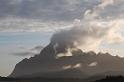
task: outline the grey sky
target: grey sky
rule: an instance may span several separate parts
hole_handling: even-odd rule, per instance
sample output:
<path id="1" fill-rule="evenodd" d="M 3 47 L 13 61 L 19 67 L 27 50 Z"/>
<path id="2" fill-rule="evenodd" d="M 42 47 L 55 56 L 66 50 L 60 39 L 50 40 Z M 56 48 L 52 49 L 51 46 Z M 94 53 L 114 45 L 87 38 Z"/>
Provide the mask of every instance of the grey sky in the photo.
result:
<path id="1" fill-rule="evenodd" d="M 42 31 L 50 29 L 52 25 L 54 25 L 50 23 L 54 23 L 56 25 L 61 24 L 61 28 L 62 27 L 66 24 L 65 23 L 73 23 L 71 22 L 75 19 L 79 19 L 83 18 L 83 14 L 89 9 L 91 9 L 95 7 L 96 5 L 100 4 L 102 0 L 65 0 L 0 0 L 0 31 L 40 31 L 38 30 Z M 100 14 L 102 18 L 110 18 L 112 19 L 117 18 L 121 17 L 120 18 L 124 17 L 123 12 L 124 14 L 124 1 L 122 0 L 114 0 L 115 2 L 113 5 L 109 6 L 101 11 Z M 51 28 L 56 29 L 56 26 L 54 26 Z M 64 25 L 63 23 L 64 22 Z M 34 27 L 36 28 L 33 28 Z"/>

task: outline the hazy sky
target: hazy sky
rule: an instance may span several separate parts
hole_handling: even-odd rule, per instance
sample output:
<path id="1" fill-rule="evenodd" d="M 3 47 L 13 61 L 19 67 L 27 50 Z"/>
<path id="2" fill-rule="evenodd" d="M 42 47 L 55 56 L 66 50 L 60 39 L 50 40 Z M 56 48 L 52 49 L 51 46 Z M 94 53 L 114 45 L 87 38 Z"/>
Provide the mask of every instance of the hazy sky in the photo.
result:
<path id="1" fill-rule="evenodd" d="M 89 30 L 91 26 L 91 30 L 92 34 L 96 36 L 100 34 L 102 34 L 105 36 L 99 36 L 100 38 L 95 39 L 91 36 L 85 35 L 89 37 L 90 38 L 85 38 L 85 40 L 89 40 L 90 39 L 93 43 L 92 44 L 96 43 L 95 47 L 94 44 L 91 49 L 95 48 L 96 51 L 101 51 L 109 52 L 114 55 L 124 56 L 124 26 L 124 0 L 0 0 L 0 75 L 3 76 L 10 74 L 16 64 L 17 63 L 23 59 L 23 58 L 32 56 L 40 51 L 40 47 L 41 48 L 48 44 L 53 33 L 59 30 L 64 29 L 68 29 L 74 26 L 75 25 L 81 29 L 83 30 L 84 28 Z M 108 28 L 105 31 L 104 28 Z M 97 31 L 97 35 L 95 31 Z M 87 42 L 89 43 L 91 44 L 91 42 Z M 82 36 L 79 37 L 83 38 Z M 97 46 L 97 50 L 96 49 Z"/>

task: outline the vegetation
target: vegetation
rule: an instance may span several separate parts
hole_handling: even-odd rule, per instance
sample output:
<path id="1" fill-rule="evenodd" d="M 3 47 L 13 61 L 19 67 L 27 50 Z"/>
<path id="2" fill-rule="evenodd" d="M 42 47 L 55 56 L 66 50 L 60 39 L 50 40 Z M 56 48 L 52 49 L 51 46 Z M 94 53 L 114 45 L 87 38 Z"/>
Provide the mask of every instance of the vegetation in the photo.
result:
<path id="1" fill-rule="evenodd" d="M 2 81 L 3 82 L 5 81 L 10 82 L 8 81 L 13 82 L 88 82 L 83 80 L 83 79 L 69 78 L 10 78 L 4 77 L 0 77 L 0 82 Z"/>
<path id="2" fill-rule="evenodd" d="M 3 81 L 8 82 L 89 82 L 87 81 L 82 79 L 70 78 L 22 78 L 24 79 L 20 78 L 10 78 L 4 77 L 0 77 L 0 82 L 5 82 Z M 99 80 L 93 81 L 96 82 L 124 82 L 124 77 L 122 76 L 107 76 L 106 78 Z"/>
<path id="3" fill-rule="evenodd" d="M 122 76 L 108 76 L 105 78 L 100 80 L 94 81 L 97 82 L 124 82 L 124 77 Z"/>

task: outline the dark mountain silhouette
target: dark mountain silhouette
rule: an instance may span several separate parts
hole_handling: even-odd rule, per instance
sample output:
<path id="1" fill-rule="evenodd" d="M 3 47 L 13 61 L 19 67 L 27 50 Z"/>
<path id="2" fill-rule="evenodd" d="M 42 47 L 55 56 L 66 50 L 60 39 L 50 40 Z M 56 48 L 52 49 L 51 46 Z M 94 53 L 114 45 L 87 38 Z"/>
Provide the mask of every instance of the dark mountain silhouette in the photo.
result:
<path id="1" fill-rule="evenodd" d="M 25 59 L 20 62 L 16 65 L 14 70 L 13 71 L 10 75 L 9 77 L 43 77 L 48 78 L 46 77 L 57 78 L 89 78 L 93 76 L 97 76 L 97 75 L 101 76 L 112 75 L 124 75 L 124 58 L 121 58 L 117 56 L 113 56 L 108 53 L 99 53 L 97 54 L 92 51 L 90 52 L 84 52 L 81 50 L 77 48 L 71 50 L 70 53 L 74 56 L 63 56 L 59 58 L 56 58 L 58 54 L 66 54 L 68 51 L 62 46 L 58 47 L 55 51 L 55 44 L 50 43 L 50 44 L 41 51 L 40 54 L 35 56 L 28 59 Z"/>

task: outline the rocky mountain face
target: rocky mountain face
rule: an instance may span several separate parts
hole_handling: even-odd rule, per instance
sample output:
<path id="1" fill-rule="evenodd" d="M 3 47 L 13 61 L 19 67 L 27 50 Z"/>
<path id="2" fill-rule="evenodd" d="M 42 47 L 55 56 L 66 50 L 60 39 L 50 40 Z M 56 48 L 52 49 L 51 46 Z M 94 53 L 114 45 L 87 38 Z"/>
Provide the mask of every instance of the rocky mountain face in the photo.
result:
<path id="1" fill-rule="evenodd" d="M 82 50 L 75 48 L 76 49 L 71 49 L 71 51 L 67 51 L 61 47 L 59 47 L 55 49 L 55 44 L 51 44 L 51 43 L 41 51 L 40 54 L 35 56 L 28 59 L 25 59 L 20 62 L 16 65 L 14 70 L 13 71 L 10 75 L 9 77 L 41 77 L 58 78 L 87 78 L 91 76 L 93 76 L 99 74 L 103 74 L 124 75 L 124 58 L 121 58 L 117 56 L 113 56 L 108 53 L 99 53 L 97 54 L 91 51 L 92 52 L 83 52 Z M 73 55 L 71 56 L 59 56 L 58 58 L 58 54 L 67 54 L 65 53 L 69 52 Z"/>

